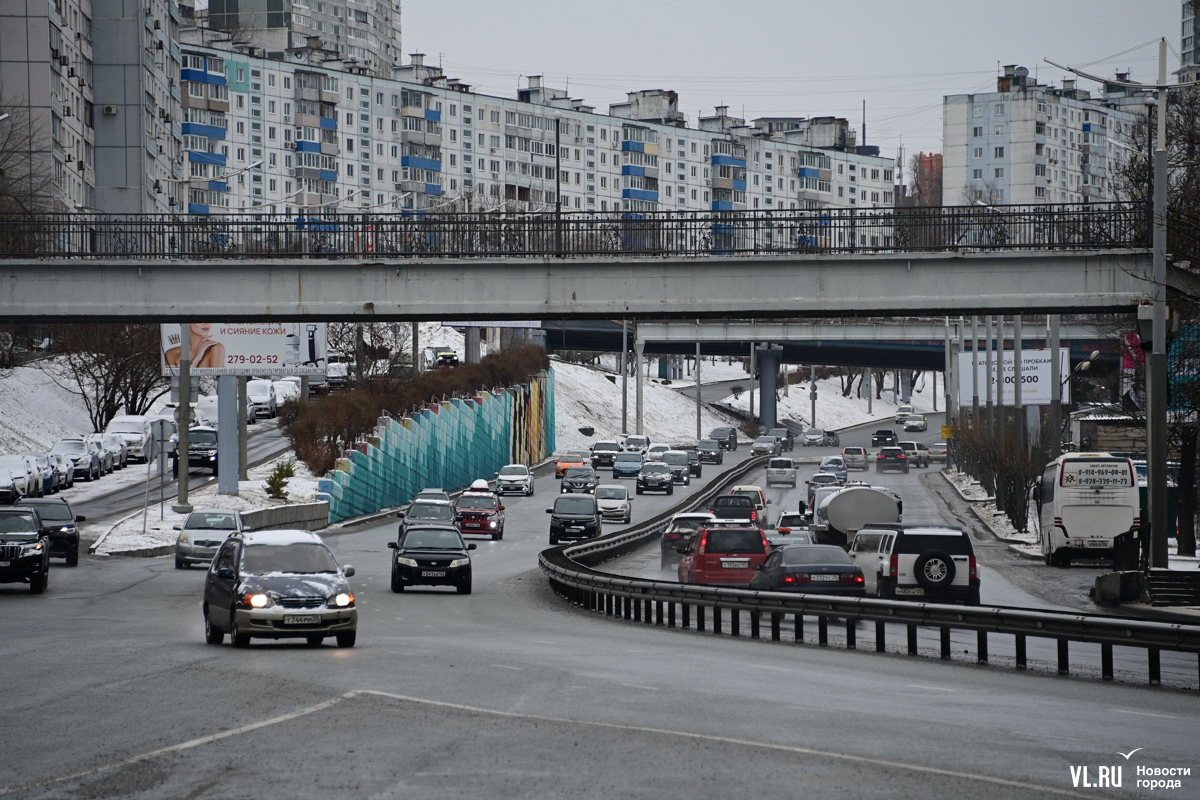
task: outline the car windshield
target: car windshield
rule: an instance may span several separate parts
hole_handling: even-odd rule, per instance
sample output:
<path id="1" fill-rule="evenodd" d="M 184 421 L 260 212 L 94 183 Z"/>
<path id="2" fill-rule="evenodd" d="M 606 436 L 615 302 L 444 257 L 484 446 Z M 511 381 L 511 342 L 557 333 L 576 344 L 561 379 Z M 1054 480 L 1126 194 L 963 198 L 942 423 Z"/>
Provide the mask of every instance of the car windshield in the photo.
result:
<path id="1" fill-rule="evenodd" d="M 313 543 L 297 543 L 285 545 L 251 544 L 243 548 L 241 559 L 242 573 L 263 574 L 275 572 L 299 574 L 328 573 L 338 573 L 338 565 L 332 553 L 323 544 Z"/>
<path id="2" fill-rule="evenodd" d="M 717 449 L 719 446 L 715 440 L 710 439 L 708 440 L 700 440 L 698 447 L 700 449 Z"/>
<path id="3" fill-rule="evenodd" d="M 253 395 L 270 395 L 272 388 L 272 382 L 268 380 L 254 380 L 247 383 L 247 393 Z"/>
<path id="4" fill-rule="evenodd" d="M 844 467 L 844 461 L 839 457 L 829 457 L 822 461 L 822 467 Z"/>
<path id="5" fill-rule="evenodd" d="M 878 430 L 875 434 L 876 437 L 888 437 L 893 435 L 893 432 L 890 430 Z"/>
<path id="6" fill-rule="evenodd" d="M 194 529 L 237 530 L 236 518 L 233 513 L 223 512 L 196 512 L 189 515 L 184 525 L 184 529 Z"/>
<path id="7" fill-rule="evenodd" d="M 615 456 L 615 461 L 619 463 L 638 463 L 642 461 L 642 456 L 638 453 L 622 453 Z"/>
<path id="8" fill-rule="evenodd" d="M 572 467 L 566 471 L 565 475 L 569 478 L 589 478 L 594 477 L 594 473 L 592 469 L 588 467 Z"/>
<path id="9" fill-rule="evenodd" d="M 640 436 L 631 436 L 626 439 L 626 447 L 645 447 L 649 442 L 648 438 Z"/>
<path id="10" fill-rule="evenodd" d="M 459 509 L 471 509 L 494 510 L 498 507 L 498 501 L 492 497 L 470 496 L 463 496 L 459 500 L 457 505 Z"/>
<path id="11" fill-rule="evenodd" d="M 653 474 L 668 473 L 670 470 L 666 464 L 658 463 L 646 465 L 642 470 L 642 474 Z"/>
<path id="12" fill-rule="evenodd" d="M 731 554 L 735 553 L 750 554 L 760 554 L 765 552 L 762 536 L 758 528 L 747 528 L 743 529 L 720 529 L 710 531 L 705 542 L 705 554 Z"/>
<path id="13" fill-rule="evenodd" d="M 973 555 L 973 551 L 970 541 L 966 534 L 956 531 L 947 531 L 943 533 L 937 533 L 930 531 L 925 531 L 917 534 L 904 532 L 896 545 L 896 551 L 906 553 L 920 553 L 933 549 L 937 549 L 952 555 Z"/>
<path id="14" fill-rule="evenodd" d="M 51 451 L 55 453 L 76 454 L 86 452 L 87 448 L 84 441 L 74 440 L 72 441 L 61 441 L 54 445 Z"/>
<path id="15" fill-rule="evenodd" d="M 26 471 L 27 467 L 26 463 L 23 458 L 17 457 L 0 457 L 0 467 L 4 467 L 13 471 L 22 472 Z"/>
<path id="16" fill-rule="evenodd" d="M 110 424 L 107 432 L 112 433 L 121 433 L 142 434 L 143 430 L 142 424 L 137 422 L 114 422 Z"/>
<path id="17" fill-rule="evenodd" d="M 38 534 L 38 528 L 34 516 L 30 514 L 7 514 L 0 514 L 0 535 L 16 535 L 21 536 Z"/>
<path id="18" fill-rule="evenodd" d="M 787 565 L 853 565 L 854 561 L 840 547 L 830 546 L 803 546 L 801 547 L 790 547 L 784 550 L 783 562 Z"/>
<path id="19" fill-rule="evenodd" d="M 865 453 L 864 449 L 860 447 L 849 447 L 845 449 L 845 455 L 860 455 Z"/>
<path id="20" fill-rule="evenodd" d="M 768 468 L 773 469 L 789 469 L 793 468 L 793 463 L 791 459 L 772 459 L 768 464 Z"/>
<path id="21" fill-rule="evenodd" d="M 625 487 L 599 487 L 596 492 L 596 498 L 601 499 L 624 500 L 628 495 Z"/>
<path id="22" fill-rule="evenodd" d="M 919 415 L 911 415 L 907 418 L 909 422 L 919 422 L 923 420 L 923 416 Z"/>
<path id="23" fill-rule="evenodd" d="M 755 490 L 734 490 L 733 494 L 746 497 L 750 499 L 752 503 L 756 504 L 761 502 L 761 496 L 759 492 Z"/>
<path id="24" fill-rule="evenodd" d="M 668 464 L 679 466 L 687 465 L 687 457 L 686 453 L 680 452 L 667 452 L 662 455 L 662 460 Z"/>
<path id="25" fill-rule="evenodd" d="M 825 432 L 821 429 L 814 429 L 816 428 L 808 430 L 806 435 L 812 437 L 823 436 Z"/>
<path id="26" fill-rule="evenodd" d="M 614 442 L 600 442 L 595 445 L 594 451 L 619 451 L 620 447 Z"/>
<path id="27" fill-rule="evenodd" d="M 36 507 L 40 518 L 44 521 L 59 522 L 70 522 L 74 519 L 69 508 L 64 502 L 51 502 L 42 503 L 33 503 Z"/>
<path id="28" fill-rule="evenodd" d="M 523 477 L 528 475 L 528 469 L 522 465 L 510 465 L 502 468 L 498 474 L 502 477 Z"/>
<path id="29" fill-rule="evenodd" d="M 414 503 L 410 508 L 406 518 L 413 519 L 420 519 L 444 521 L 451 521 L 453 518 L 453 511 L 450 506 L 441 504 L 427 503 Z"/>
<path id="30" fill-rule="evenodd" d="M 194 444 L 205 445 L 217 445 L 217 434 L 213 431 L 193 430 L 189 432 L 189 446 Z"/>
<path id="31" fill-rule="evenodd" d="M 837 477 L 828 473 L 817 473 L 812 476 L 812 481 L 818 483 L 831 483 L 836 481 Z"/>
<path id="32" fill-rule="evenodd" d="M 789 514 L 781 516 L 777 526 L 778 527 L 803 527 L 807 524 L 804 517 L 798 514 Z"/>
<path id="33" fill-rule="evenodd" d="M 711 431 L 711 436 L 715 439 L 724 439 L 729 438 L 733 429 L 729 428 L 718 428 Z"/>
<path id="34" fill-rule="evenodd" d="M 671 531 L 675 532 L 682 531 L 693 531 L 712 523 L 711 518 L 678 518 L 673 520 L 671 524 Z"/>
<path id="35" fill-rule="evenodd" d="M 713 508 L 753 508 L 754 504 L 752 500 L 748 497 L 739 495 L 733 496 L 723 496 L 715 499 Z"/>
<path id="36" fill-rule="evenodd" d="M 880 454 L 886 456 L 895 456 L 903 454 L 903 449 L 899 447 L 888 447 L 880 449 Z"/>
<path id="37" fill-rule="evenodd" d="M 566 496 L 557 498 L 554 505 L 554 513 L 559 514 L 591 514 L 595 513 L 593 498 L 582 496 L 576 496 L 564 497 Z"/>
<path id="38" fill-rule="evenodd" d="M 763 436 L 755 440 L 755 444 L 759 444 L 763 445 L 772 446 L 777 442 L 773 436 Z"/>
<path id="39" fill-rule="evenodd" d="M 404 536 L 400 544 L 403 549 L 409 550 L 418 549 L 459 550 L 464 549 L 463 541 L 456 531 L 446 529 L 416 528 L 408 531 Z"/>

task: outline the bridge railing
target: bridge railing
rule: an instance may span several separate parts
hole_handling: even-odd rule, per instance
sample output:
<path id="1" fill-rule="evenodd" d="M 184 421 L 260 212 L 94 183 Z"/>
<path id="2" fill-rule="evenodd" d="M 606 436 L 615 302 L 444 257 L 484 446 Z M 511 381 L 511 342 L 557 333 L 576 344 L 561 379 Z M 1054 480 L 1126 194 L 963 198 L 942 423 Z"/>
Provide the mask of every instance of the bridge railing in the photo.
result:
<path id="1" fill-rule="evenodd" d="M 694 256 L 761 254 L 838 254 L 955 251 L 1114 249 L 1149 247 L 1147 208 L 1141 203 L 752 211 L 608 212 L 535 213 L 493 212 L 461 213 L 344 213 L 301 216 L 262 214 L 113 216 L 93 213 L 0 215 L 0 258 L 265 258 L 430 258 Z"/>

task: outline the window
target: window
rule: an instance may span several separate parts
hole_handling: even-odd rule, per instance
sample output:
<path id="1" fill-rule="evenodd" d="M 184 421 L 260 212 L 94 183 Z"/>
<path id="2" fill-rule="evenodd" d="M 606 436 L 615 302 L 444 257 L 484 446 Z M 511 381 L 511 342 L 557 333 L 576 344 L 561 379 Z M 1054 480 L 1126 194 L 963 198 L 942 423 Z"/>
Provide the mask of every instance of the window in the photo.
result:
<path id="1" fill-rule="evenodd" d="M 973 180 L 983 180 L 983 169 L 974 169 L 973 172 Z"/>
<path id="2" fill-rule="evenodd" d="M 1005 148 L 1002 146 L 998 146 L 994 148 L 994 158 L 1004 158 L 1005 152 Z"/>
<path id="3" fill-rule="evenodd" d="M 196 82 L 188 81 L 188 95 L 191 97 L 200 98 L 204 98 L 204 88 L 205 84 Z"/>
<path id="4" fill-rule="evenodd" d="M 983 159 L 983 148 L 973 148 L 973 158 L 978 159 Z"/>
<path id="5" fill-rule="evenodd" d="M 977 106 L 973 108 L 973 117 L 979 118 L 983 116 L 983 111 L 982 107 Z"/>
<path id="6" fill-rule="evenodd" d="M 1004 177 L 1004 168 L 995 168 L 994 173 L 995 178 L 999 179 Z"/>
<path id="7" fill-rule="evenodd" d="M 973 129 L 973 138 L 981 138 L 983 135 L 983 130 L 982 126 L 974 126 Z"/>
<path id="8" fill-rule="evenodd" d="M 1005 104 L 1001 103 L 997 103 L 994 108 L 994 116 L 1003 116 L 1005 113 Z"/>

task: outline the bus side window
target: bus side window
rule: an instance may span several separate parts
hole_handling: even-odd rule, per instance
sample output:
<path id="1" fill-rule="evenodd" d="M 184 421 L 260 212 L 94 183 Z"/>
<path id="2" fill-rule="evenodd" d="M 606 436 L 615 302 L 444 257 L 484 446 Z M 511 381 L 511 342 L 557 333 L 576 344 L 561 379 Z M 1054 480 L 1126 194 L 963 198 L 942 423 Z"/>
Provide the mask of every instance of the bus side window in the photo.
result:
<path id="1" fill-rule="evenodd" d="M 1054 498 L 1056 479 L 1057 481 L 1057 465 L 1052 465 L 1044 471 L 1041 483 L 1041 491 L 1040 504 L 1050 503 Z"/>

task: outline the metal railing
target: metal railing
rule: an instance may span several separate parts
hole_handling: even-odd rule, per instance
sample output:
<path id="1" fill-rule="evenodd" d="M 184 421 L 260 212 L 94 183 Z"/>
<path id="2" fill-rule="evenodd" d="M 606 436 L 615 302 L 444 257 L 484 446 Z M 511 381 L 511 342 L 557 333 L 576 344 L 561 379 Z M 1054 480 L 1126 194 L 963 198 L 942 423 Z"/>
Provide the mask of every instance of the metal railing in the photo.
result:
<path id="1" fill-rule="evenodd" d="M 1014 636 L 1015 667 L 1026 669 L 1028 638 L 1054 639 L 1057 646 L 1057 669 L 1060 674 L 1070 673 L 1070 642 L 1100 644 L 1101 678 L 1114 680 L 1113 646 L 1146 650 L 1149 683 L 1161 684 L 1160 652 L 1166 650 L 1200 654 L 1200 626 L 1134 619 L 995 606 L 971 606 L 798 594 L 685 584 L 625 577 L 592 569 L 594 565 L 638 549 L 659 535 L 675 513 L 703 508 L 710 499 L 766 460 L 753 458 L 713 482 L 681 508 L 660 515 L 631 530 L 579 544 L 552 547 L 540 553 L 539 564 L 556 592 L 584 609 L 602 615 L 670 627 L 723 630 L 722 612 L 729 613 L 728 634 L 740 636 L 742 614 L 749 614 L 750 637 L 761 638 L 764 614 L 772 640 L 779 641 L 789 616 L 795 641 L 804 642 L 805 618 L 816 617 L 818 645 L 828 645 L 830 620 L 844 620 L 846 648 L 857 649 L 857 623 L 875 621 L 874 650 L 886 653 L 888 624 L 905 625 L 908 655 L 918 655 L 918 628 L 938 629 L 940 658 L 951 659 L 951 630 L 976 632 L 976 661 L 989 662 L 989 633 Z"/>
<path id="2" fill-rule="evenodd" d="M 340 213 L 309 217 L 262 214 L 193 216 L 155 215 L 111 216 L 91 213 L 0 216 L 0 257 L 93 258 L 401 258 L 593 257 L 717 256 L 741 254 L 834 254 L 1004 250 L 1143 249 L 1149 246 L 1146 205 L 1142 203 L 982 206 L 792 211 L 632 212 L 536 213 Z"/>

